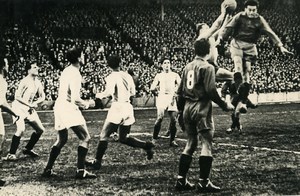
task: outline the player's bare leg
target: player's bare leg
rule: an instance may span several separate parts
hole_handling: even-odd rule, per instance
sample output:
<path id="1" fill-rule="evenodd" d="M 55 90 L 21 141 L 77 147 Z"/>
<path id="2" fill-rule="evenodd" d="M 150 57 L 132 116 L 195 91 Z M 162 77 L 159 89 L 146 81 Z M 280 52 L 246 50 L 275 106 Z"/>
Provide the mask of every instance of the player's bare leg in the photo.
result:
<path id="1" fill-rule="evenodd" d="M 251 66 L 251 62 L 247 61 L 245 61 L 245 64 L 243 77 L 243 81 L 249 84 L 250 84 L 250 78 Z"/>
<path id="2" fill-rule="evenodd" d="M 243 67 L 243 62 L 242 58 L 238 56 L 234 56 L 233 58 L 234 64 L 234 70 L 235 72 L 239 72 L 243 75 L 244 75 L 243 72 L 244 74 Z"/>
<path id="3" fill-rule="evenodd" d="M 233 79 L 233 77 L 234 73 L 223 68 L 218 68 L 217 72 L 216 73 L 216 81 L 221 82 L 228 81 L 232 81 Z"/>

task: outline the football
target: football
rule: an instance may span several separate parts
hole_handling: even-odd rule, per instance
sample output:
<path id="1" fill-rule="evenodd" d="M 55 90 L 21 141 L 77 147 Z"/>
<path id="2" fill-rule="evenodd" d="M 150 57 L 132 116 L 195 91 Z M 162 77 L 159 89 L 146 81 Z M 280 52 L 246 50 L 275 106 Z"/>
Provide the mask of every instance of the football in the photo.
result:
<path id="1" fill-rule="evenodd" d="M 236 0 L 224 0 L 223 3 L 224 6 L 227 6 L 227 12 L 230 12 L 231 13 L 235 11 L 237 7 L 237 3 Z"/>

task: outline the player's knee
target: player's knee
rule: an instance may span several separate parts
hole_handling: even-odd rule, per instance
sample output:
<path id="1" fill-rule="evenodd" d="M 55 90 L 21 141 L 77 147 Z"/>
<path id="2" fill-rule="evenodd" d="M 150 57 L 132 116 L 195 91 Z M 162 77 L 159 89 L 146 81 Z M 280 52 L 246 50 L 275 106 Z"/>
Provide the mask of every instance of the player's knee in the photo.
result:
<path id="1" fill-rule="evenodd" d="M 158 116 L 158 117 L 155 123 L 157 125 L 161 124 L 163 120 L 163 116 Z"/>
<path id="2" fill-rule="evenodd" d="M 105 131 L 101 131 L 100 136 L 99 137 L 100 141 L 107 141 L 109 137 L 108 133 Z"/>
<path id="3" fill-rule="evenodd" d="M 25 129 L 18 129 L 15 134 L 15 136 L 20 137 L 22 137 L 24 130 Z"/>
<path id="4" fill-rule="evenodd" d="M 89 142 L 91 138 L 89 134 L 85 135 L 82 135 L 81 139 L 80 137 L 80 142 L 83 143 L 89 143 Z"/>

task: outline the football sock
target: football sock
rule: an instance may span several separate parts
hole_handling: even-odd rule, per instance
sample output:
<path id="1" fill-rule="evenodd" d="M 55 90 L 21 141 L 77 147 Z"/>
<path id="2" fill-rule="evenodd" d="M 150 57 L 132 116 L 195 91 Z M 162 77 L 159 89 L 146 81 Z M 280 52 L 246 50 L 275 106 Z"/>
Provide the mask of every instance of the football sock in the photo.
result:
<path id="1" fill-rule="evenodd" d="M 236 119 L 234 118 L 236 118 L 234 113 L 233 112 L 231 116 L 232 122 L 231 128 L 234 129 L 236 126 Z"/>
<path id="2" fill-rule="evenodd" d="M 97 148 L 96 156 L 96 160 L 101 161 L 104 155 L 108 145 L 108 141 L 99 141 Z"/>
<path id="3" fill-rule="evenodd" d="M 200 174 L 200 179 L 207 180 L 209 177 L 210 172 L 212 164 L 213 158 L 210 156 L 200 156 L 199 158 Z"/>
<path id="4" fill-rule="evenodd" d="M 46 169 L 52 169 L 53 166 L 55 161 L 60 153 L 61 149 L 56 146 L 53 146 L 51 149 L 50 155 L 48 161 L 47 166 L 46 164 Z"/>
<path id="5" fill-rule="evenodd" d="M 12 139 L 12 141 L 9 153 L 12 154 L 16 154 L 16 152 L 19 146 L 21 137 L 14 135 Z"/>
<path id="6" fill-rule="evenodd" d="M 240 123 L 239 118 L 236 117 L 235 121 L 236 125 L 237 128 L 240 129 Z"/>
<path id="7" fill-rule="evenodd" d="M 179 171 L 178 175 L 184 177 L 182 178 L 186 178 L 186 176 L 190 167 L 192 160 L 192 156 L 184 154 L 181 154 L 179 162 Z"/>
<path id="8" fill-rule="evenodd" d="M 88 150 L 88 149 L 82 146 L 79 146 L 78 149 L 78 153 L 77 168 L 80 169 L 85 169 L 85 163 L 86 157 Z"/>
<path id="9" fill-rule="evenodd" d="M 158 137 L 161 127 L 161 122 L 159 122 L 155 124 L 154 129 L 153 135 L 153 139 L 158 139 Z"/>
<path id="10" fill-rule="evenodd" d="M 42 134 L 43 133 L 39 133 L 39 134 L 35 132 L 33 132 L 30 139 L 28 143 L 25 147 L 27 150 L 32 150 L 34 146 L 38 141 L 40 137 Z"/>
<path id="11" fill-rule="evenodd" d="M 146 142 L 138 139 L 136 138 L 131 137 L 127 137 L 125 142 L 121 142 L 129 146 L 134 147 L 145 148 L 146 144 Z"/>
<path id="12" fill-rule="evenodd" d="M 172 122 L 172 124 L 171 122 L 169 127 L 170 133 L 170 143 L 174 141 L 175 139 L 176 133 L 177 131 L 176 126 L 176 122 Z"/>

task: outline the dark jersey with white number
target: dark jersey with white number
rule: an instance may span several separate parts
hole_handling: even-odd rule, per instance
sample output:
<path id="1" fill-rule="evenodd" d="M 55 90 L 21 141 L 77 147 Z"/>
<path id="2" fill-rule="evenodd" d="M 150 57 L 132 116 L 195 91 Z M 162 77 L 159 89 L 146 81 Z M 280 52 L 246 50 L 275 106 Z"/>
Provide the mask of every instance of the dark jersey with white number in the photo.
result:
<path id="1" fill-rule="evenodd" d="M 179 96 L 181 96 L 191 101 L 198 102 L 198 101 L 203 102 L 207 102 L 211 100 L 223 108 L 225 104 L 223 100 L 220 97 L 216 89 L 215 78 L 215 72 L 214 67 L 205 60 L 197 56 L 193 61 L 188 64 L 184 69 L 181 82 L 177 92 Z"/>

